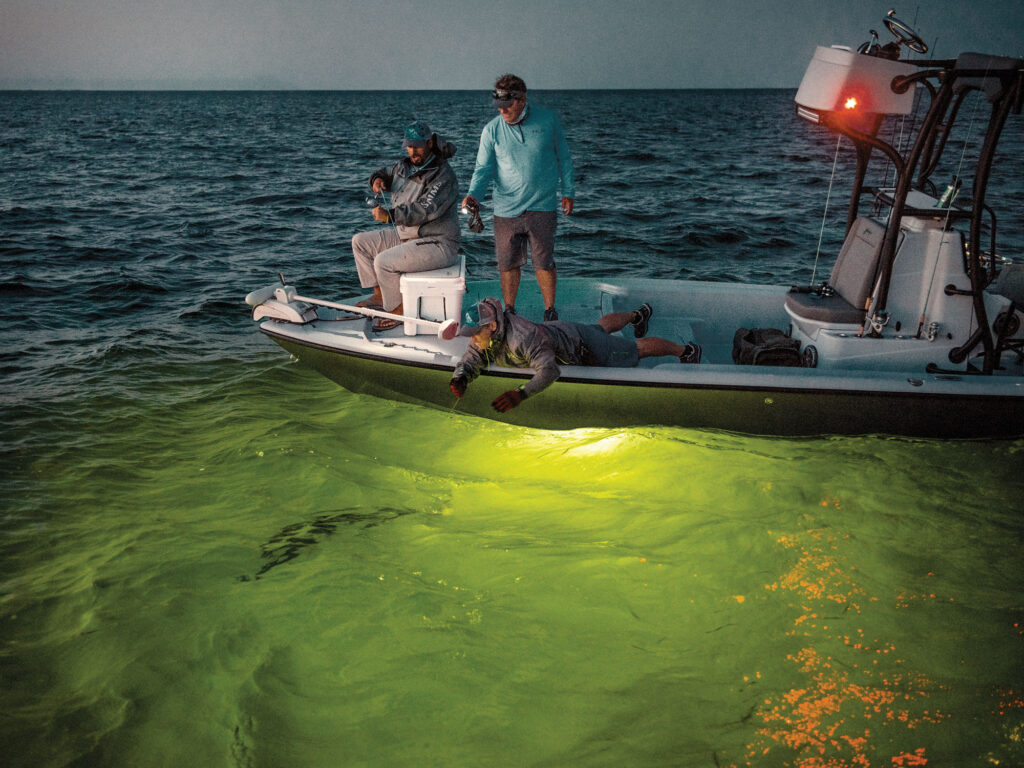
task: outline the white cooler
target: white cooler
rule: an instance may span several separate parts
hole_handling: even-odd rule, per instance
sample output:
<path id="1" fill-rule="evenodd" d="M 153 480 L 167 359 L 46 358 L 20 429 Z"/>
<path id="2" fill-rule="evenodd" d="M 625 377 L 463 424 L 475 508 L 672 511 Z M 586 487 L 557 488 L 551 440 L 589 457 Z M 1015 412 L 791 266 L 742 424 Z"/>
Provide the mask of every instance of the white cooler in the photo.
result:
<path id="1" fill-rule="evenodd" d="M 402 274 L 400 282 L 404 315 L 434 322 L 442 322 L 449 319 L 460 320 L 463 296 L 466 288 L 465 281 L 466 270 L 465 255 L 461 255 L 457 263 L 449 267 L 423 272 Z M 404 324 L 405 335 L 417 335 L 419 324 L 414 320 L 407 320 Z"/>

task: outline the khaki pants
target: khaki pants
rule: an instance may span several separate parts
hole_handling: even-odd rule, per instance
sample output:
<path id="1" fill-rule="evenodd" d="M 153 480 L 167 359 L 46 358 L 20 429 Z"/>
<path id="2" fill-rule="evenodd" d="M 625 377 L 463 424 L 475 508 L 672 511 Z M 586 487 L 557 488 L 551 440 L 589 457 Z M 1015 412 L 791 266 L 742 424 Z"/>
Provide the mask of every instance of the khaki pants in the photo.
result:
<path id="1" fill-rule="evenodd" d="M 400 281 L 402 273 L 429 271 L 454 265 L 458 258 L 458 246 L 456 242 L 442 238 L 424 238 L 402 241 L 393 226 L 356 234 L 351 242 L 360 284 L 364 289 L 380 285 L 384 309 L 389 312 L 401 304 Z"/>

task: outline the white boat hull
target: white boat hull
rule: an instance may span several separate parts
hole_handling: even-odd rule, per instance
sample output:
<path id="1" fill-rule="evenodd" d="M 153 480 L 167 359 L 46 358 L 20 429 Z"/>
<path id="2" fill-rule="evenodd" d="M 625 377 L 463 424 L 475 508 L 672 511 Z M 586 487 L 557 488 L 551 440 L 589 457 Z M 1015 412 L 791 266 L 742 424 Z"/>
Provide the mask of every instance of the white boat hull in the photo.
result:
<path id="1" fill-rule="evenodd" d="M 468 340 L 443 341 L 434 335 L 405 336 L 400 330 L 374 335 L 368 321 L 323 319 L 302 325 L 264 320 L 260 329 L 303 362 L 351 391 L 462 412 L 522 425 L 555 429 L 657 425 L 721 429 L 745 433 L 785 436 L 874 433 L 932 437 L 977 437 L 1014 436 L 1024 433 L 1024 377 L 1019 365 L 991 376 L 926 372 L 922 360 L 942 364 L 948 350 L 939 339 L 891 339 L 901 350 L 894 354 L 867 351 L 887 340 L 846 338 L 849 345 L 865 344 L 861 368 L 828 366 L 815 369 L 736 365 L 732 360 L 732 337 L 739 327 L 790 327 L 783 305 L 787 288 L 741 284 L 629 279 L 608 281 L 569 279 L 559 282 L 559 307 L 563 319 L 592 323 L 604 312 L 624 310 L 649 300 L 656 309 L 649 333 L 680 341 L 696 340 L 705 350 L 701 365 L 684 365 L 667 358 L 649 358 L 636 368 L 563 367 L 561 377 L 551 387 L 506 414 L 497 414 L 489 404 L 500 393 L 517 386 L 533 374 L 527 369 L 490 368 L 469 387 L 466 397 L 457 403 L 446 385 Z M 498 292 L 496 283 L 471 283 L 467 301 Z M 539 308 L 524 304 L 522 314 L 533 318 Z"/>

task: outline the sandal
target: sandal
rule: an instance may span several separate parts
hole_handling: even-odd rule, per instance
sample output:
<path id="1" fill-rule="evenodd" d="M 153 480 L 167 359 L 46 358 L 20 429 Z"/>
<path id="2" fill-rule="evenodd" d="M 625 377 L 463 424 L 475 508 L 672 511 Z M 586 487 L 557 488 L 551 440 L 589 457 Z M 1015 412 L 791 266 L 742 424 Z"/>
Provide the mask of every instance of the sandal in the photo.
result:
<path id="1" fill-rule="evenodd" d="M 379 318 L 374 323 L 372 327 L 372 332 L 379 333 L 394 329 L 403 324 L 402 321 L 389 318 Z"/>

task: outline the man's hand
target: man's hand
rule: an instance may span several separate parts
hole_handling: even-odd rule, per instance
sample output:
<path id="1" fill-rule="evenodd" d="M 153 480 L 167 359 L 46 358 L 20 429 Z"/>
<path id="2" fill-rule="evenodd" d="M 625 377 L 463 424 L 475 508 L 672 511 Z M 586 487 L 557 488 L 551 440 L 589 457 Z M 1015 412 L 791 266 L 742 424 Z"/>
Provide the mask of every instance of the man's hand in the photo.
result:
<path id="1" fill-rule="evenodd" d="M 375 206 L 372 210 L 373 217 L 376 221 L 384 223 L 388 222 L 390 219 L 389 215 L 386 209 L 380 206 Z"/>
<path id="2" fill-rule="evenodd" d="M 372 190 L 375 194 L 379 194 L 383 191 L 385 187 L 385 183 L 384 179 L 378 176 L 373 181 L 371 186 Z"/>
<path id="3" fill-rule="evenodd" d="M 564 197 L 561 200 L 561 205 L 563 213 L 566 217 L 572 215 L 574 207 L 574 198 Z"/>
<path id="4" fill-rule="evenodd" d="M 464 199 L 462 205 L 462 212 L 470 215 L 469 228 L 471 232 L 478 233 L 483 230 L 483 224 L 480 215 L 480 208 L 479 204 L 473 196 L 467 195 Z"/>
<path id="5" fill-rule="evenodd" d="M 519 405 L 526 397 L 524 391 L 520 389 L 506 391 L 492 402 L 492 407 L 497 411 L 502 413 L 506 412 Z"/>
<path id="6" fill-rule="evenodd" d="M 465 394 L 468 383 L 466 376 L 458 376 L 460 377 L 453 378 L 450 383 L 450 389 L 455 396 L 457 398 L 461 399 Z"/>

